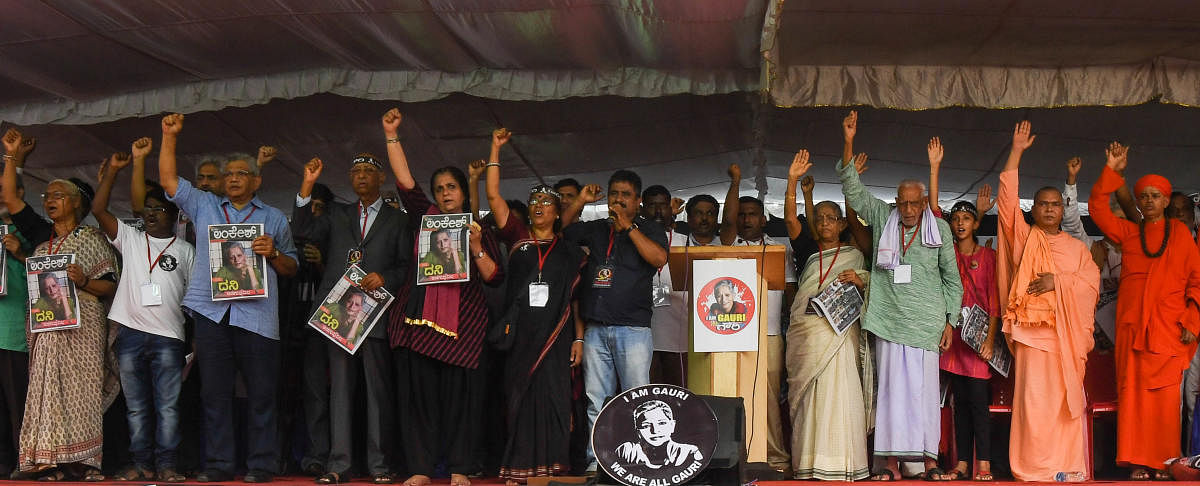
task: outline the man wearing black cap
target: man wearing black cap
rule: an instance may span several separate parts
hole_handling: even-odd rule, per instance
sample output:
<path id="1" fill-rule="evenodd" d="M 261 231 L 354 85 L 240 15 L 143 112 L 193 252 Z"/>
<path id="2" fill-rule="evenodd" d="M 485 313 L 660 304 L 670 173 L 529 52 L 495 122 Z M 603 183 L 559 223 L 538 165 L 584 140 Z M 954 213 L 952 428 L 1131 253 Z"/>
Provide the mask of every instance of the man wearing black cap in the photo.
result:
<path id="1" fill-rule="evenodd" d="M 306 421 L 310 436 L 310 449 L 306 457 L 306 470 L 323 463 L 324 474 L 317 479 L 317 484 L 336 484 L 346 481 L 352 462 L 353 399 L 359 366 L 365 371 L 367 403 L 367 467 L 374 483 L 391 483 L 395 453 L 392 433 L 395 429 L 391 353 L 384 324 L 372 327 L 355 355 L 351 355 L 315 331 L 309 335 L 305 355 L 325 354 L 329 366 L 326 370 L 321 359 L 306 359 L 304 385 Z M 407 231 L 407 213 L 383 203 L 379 190 L 386 177 L 382 163 L 372 155 L 364 153 L 353 157 L 350 166 L 350 182 L 359 200 L 351 204 L 328 201 L 323 215 L 317 216 L 310 209 L 313 188 L 323 169 L 322 161 L 315 157 L 306 164 L 302 185 L 296 201 L 293 224 L 299 236 L 326 250 L 324 275 L 315 295 L 319 303 L 342 277 L 349 265 L 356 264 L 368 274 L 359 284 L 368 291 L 383 287 L 395 294 L 410 263 L 411 236 Z"/>

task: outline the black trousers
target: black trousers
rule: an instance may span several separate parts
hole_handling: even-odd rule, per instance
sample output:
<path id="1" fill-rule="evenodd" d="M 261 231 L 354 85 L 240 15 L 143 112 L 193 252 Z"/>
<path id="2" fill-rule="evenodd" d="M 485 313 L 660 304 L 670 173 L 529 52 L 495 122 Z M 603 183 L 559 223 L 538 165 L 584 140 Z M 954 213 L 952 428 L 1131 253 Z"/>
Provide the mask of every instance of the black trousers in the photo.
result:
<path id="1" fill-rule="evenodd" d="M 235 471 L 235 448 L 233 396 L 236 373 L 240 371 L 245 380 L 248 395 L 247 432 L 247 467 L 251 470 L 259 470 L 274 474 L 278 465 L 276 401 L 279 370 L 279 342 L 228 324 L 228 316 L 218 323 L 195 313 L 197 362 L 201 376 L 205 422 L 205 467 L 231 474 Z"/>
<path id="2" fill-rule="evenodd" d="M 28 353 L 8 350 L 0 350 L 0 468 L 11 471 L 16 468 L 20 433 L 28 384 Z"/>
<path id="3" fill-rule="evenodd" d="M 435 467 L 441 460 L 445 461 L 451 474 L 471 474 L 478 468 L 477 443 L 481 412 L 482 386 L 480 369 L 474 370 L 447 364 L 401 347 L 393 351 L 398 389 L 397 399 L 404 454 L 410 474 L 432 476 Z M 502 401 L 495 401 L 497 407 Z"/>
<path id="4" fill-rule="evenodd" d="M 392 472 L 396 426 L 393 387 L 392 351 L 385 339 L 368 338 L 361 345 L 355 355 L 351 355 L 332 343 L 326 340 L 329 367 L 330 385 L 329 393 L 330 447 L 326 470 L 345 477 L 352 466 L 353 436 L 353 415 L 366 410 L 366 464 L 369 474 L 387 474 Z M 365 407 L 354 401 L 360 369 L 364 377 L 366 396 Z"/>
<path id="5" fill-rule="evenodd" d="M 989 380 L 968 377 L 955 374 L 947 373 L 951 381 L 950 386 L 954 397 L 955 417 L 955 437 L 957 445 L 958 460 L 971 464 L 973 450 L 976 459 L 983 461 L 991 461 L 991 425 L 989 408 L 990 398 Z"/>
<path id="6" fill-rule="evenodd" d="M 319 465 L 324 471 L 329 458 L 330 449 L 329 388 L 329 355 L 325 347 L 333 345 L 327 339 L 310 328 L 304 332 L 305 336 L 302 392 L 307 442 L 306 452 L 301 462 L 301 467 L 306 469 L 313 465 Z"/>

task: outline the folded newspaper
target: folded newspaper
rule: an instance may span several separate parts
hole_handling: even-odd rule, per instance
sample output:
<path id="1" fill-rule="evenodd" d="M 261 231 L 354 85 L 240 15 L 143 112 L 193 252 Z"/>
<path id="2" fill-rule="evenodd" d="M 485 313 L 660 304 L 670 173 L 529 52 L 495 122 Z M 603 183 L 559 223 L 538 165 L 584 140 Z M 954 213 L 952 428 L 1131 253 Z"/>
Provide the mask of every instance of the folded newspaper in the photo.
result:
<path id="1" fill-rule="evenodd" d="M 371 291 L 367 291 L 361 287 L 360 282 L 368 274 L 356 265 L 351 265 L 325 298 L 310 318 L 308 324 L 350 354 L 354 354 L 371 331 L 394 298 L 387 290 L 381 287 Z"/>
<path id="2" fill-rule="evenodd" d="M 987 337 L 989 326 L 989 316 L 983 308 L 976 304 L 968 308 L 963 308 L 961 319 L 958 326 L 963 340 L 971 349 L 978 353 Z M 988 362 L 990 366 L 1003 376 L 1008 377 L 1011 369 L 1012 357 L 1002 336 L 997 335 L 994 340 L 993 347 L 993 357 Z"/>
<path id="3" fill-rule="evenodd" d="M 266 275 L 266 258 L 252 251 L 252 241 L 265 233 L 264 224 L 225 224 L 208 226 L 209 244 L 209 263 L 211 283 L 211 297 L 213 301 L 267 298 L 269 290 Z"/>
<path id="4" fill-rule="evenodd" d="M 57 254 L 41 256 L 29 257 L 26 261 L 28 288 L 29 323 L 30 331 L 35 333 L 80 327 L 78 299 L 75 284 L 67 277 L 67 266 L 75 261 L 75 254 Z"/>
<path id="5" fill-rule="evenodd" d="M 827 319 L 835 332 L 840 336 L 856 321 L 862 316 L 863 300 L 858 290 L 851 282 L 834 281 L 811 300 L 819 315 Z"/>

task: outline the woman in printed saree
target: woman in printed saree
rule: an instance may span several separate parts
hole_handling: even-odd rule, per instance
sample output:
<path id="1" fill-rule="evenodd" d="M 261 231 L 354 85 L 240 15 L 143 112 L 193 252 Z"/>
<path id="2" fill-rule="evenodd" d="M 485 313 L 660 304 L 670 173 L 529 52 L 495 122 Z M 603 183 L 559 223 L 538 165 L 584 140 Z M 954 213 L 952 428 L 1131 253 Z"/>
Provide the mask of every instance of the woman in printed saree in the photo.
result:
<path id="1" fill-rule="evenodd" d="M 825 317 L 818 316 L 812 299 L 834 282 L 849 282 L 862 292 L 869 277 L 863 254 L 854 247 L 843 243 L 838 237 L 848 225 L 838 205 L 829 200 L 817 204 L 810 218 L 815 227 L 819 251 L 808 258 L 799 281 L 798 291 L 791 308 L 791 323 L 788 329 L 786 359 L 789 389 L 788 395 L 793 429 L 792 444 L 792 464 L 795 478 L 849 481 L 866 478 L 869 470 L 867 438 L 873 380 L 865 334 L 856 322 L 839 335 Z M 795 218 L 795 185 L 810 166 L 807 151 L 800 151 L 789 170 L 784 212 L 790 225 Z"/>
<path id="2" fill-rule="evenodd" d="M 80 181 L 56 180 L 48 185 L 43 195 L 43 209 L 52 222 L 42 222 L 50 228 L 49 239 L 37 245 L 33 256 L 74 254 L 74 263 L 68 267 L 68 277 L 76 287 L 80 327 L 30 335 L 29 380 L 24 417 L 20 435 L 19 470 L 17 476 L 52 481 L 75 478 L 91 481 L 104 480 L 100 471 L 103 440 L 103 413 L 115 398 L 119 388 L 115 355 L 110 351 L 115 334 L 107 318 L 107 304 L 101 300 L 113 296 L 118 272 L 115 253 L 98 228 L 79 224 L 86 210 L 90 208 L 90 187 Z"/>
<path id="3" fill-rule="evenodd" d="M 489 205 L 496 218 L 500 239 L 511 247 L 507 269 L 507 311 L 495 330 L 490 336 L 496 345 L 506 331 L 510 334 L 504 382 L 508 438 L 500 464 L 500 475 L 511 486 L 526 482 L 528 477 L 561 475 L 569 470 L 569 447 L 571 416 L 571 367 L 578 366 L 582 359 L 584 323 L 572 312 L 572 303 L 586 259 L 580 247 L 560 241 L 558 233 L 561 196 L 549 186 L 538 185 L 529 192 L 528 221 L 521 220 L 514 211 L 510 211 L 500 192 L 499 149 L 511 136 L 506 130 L 499 129 L 494 132 L 490 161 L 484 166 L 481 161 L 473 165 L 472 172 L 486 169 L 486 188 Z"/>

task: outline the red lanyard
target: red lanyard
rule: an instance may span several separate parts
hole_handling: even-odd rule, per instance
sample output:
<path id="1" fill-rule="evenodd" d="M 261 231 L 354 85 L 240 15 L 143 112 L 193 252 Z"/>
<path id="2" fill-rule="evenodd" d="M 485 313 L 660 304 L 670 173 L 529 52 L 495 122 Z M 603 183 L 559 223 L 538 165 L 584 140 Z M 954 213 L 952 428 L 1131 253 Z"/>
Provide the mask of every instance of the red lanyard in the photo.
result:
<path id="1" fill-rule="evenodd" d="M 902 255 L 906 255 L 907 249 L 911 246 L 920 230 L 921 218 L 920 216 L 917 223 L 914 227 L 914 232 L 912 236 L 907 243 L 903 244 L 902 249 Z M 903 241 L 903 226 L 901 226 L 901 236 Z"/>
<path id="2" fill-rule="evenodd" d="M 253 215 L 257 208 L 256 206 L 253 206 L 249 214 L 247 214 L 239 224 L 244 223 Z M 227 224 L 232 224 L 225 205 L 222 205 L 222 210 Z"/>
<path id="3" fill-rule="evenodd" d="M 47 250 L 49 255 L 56 255 L 66 241 L 66 237 L 63 238 L 59 243 L 57 247 L 55 247 L 54 242 L 55 238 L 53 233 L 49 241 Z M 66 234 L 69 236 L 75 230 L 73 229 Z"/>
<path id="4" fill-rule="evenodd" d="M 611 256 L 611 252 L 614 244 L 614 229 L 610 224 L 610 229 L 609 242 L 606 253 L 606 259 L 605 263 L 607 264 L 610 260 Z"/>
<path id="5" fill-rule="evenodd" d="M 818 289 L 823 288 L 823 284 L 826 279 L 831 273 L 836 264 L 836 261 L 840 253 L 841 246 L 839 245 L 832 260 L 828 271 L 824 270 L 823 261 L 823 251 L 818 251 L 819 259 L 819 265 L 818 269 L 819 279 Z"/>
<path id="6" fill-rule="evenodd" d="M 544 255 L 539 242 L 534 242 L 538 253 L 538 282 L 542 282 L 542 270 L 545 262 L 555 246 L 557 242 L 557 235 L 551 242 Z"/>
<path id="7" fill-rule="evenodd" d="M 359 203 L 359 207 L 362 215 L 362 222 L 360 236 L 360 244 L 365 238 L 365 234 L 367 226 L 368 215 L 366 206 L 364 206 L 360 199 Z"/>
<path id="8" fill-rule="evenodd" d="M 161 258 L 177 239 L 177 235 L 173 237 L 171 241 L 168 244 L 159 254 L 152 262 L 150 259 L 150 243 L 148 238 L 148 234 L 143 233 L 146 239 L 147 248 L 147 258 L 149 265 L 149 270 L 148 274 L 151 274 Z"/>

